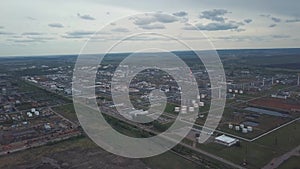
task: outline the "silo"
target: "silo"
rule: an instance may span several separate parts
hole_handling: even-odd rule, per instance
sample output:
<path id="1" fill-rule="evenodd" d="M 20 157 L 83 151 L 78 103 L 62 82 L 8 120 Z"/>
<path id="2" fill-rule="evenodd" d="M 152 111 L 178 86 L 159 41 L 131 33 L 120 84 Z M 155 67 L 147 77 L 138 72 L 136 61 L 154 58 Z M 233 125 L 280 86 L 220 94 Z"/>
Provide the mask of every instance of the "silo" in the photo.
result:
<path id="1" fill-rule="evenodd" d="M 250 133 L 251 132 L 253 131 L 253 127 L 249 126 L 248 125 L 247 129 Z"/>

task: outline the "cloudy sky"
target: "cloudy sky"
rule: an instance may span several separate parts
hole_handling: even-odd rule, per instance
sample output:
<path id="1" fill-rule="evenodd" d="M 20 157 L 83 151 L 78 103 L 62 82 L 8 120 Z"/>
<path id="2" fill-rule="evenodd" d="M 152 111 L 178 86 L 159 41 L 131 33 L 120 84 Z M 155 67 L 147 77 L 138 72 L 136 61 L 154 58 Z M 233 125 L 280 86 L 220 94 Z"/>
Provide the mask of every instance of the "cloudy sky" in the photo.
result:
<path id="1" fill-rule="evenodd" d="M 300 12 L 299 8 L 300 4 L 300 0 L 274 0 L 270 1 L 254 0 L 250 1 L 232 0 L 164 0 L 166 1 L 156 0 L 149 1 L 141 0 L 78 0 L 74 1 L 48 0 L 28 0 L 24 1 L 14 0 L 2 0 L 0 8 L 0 56 L 33 55 L 70 54 L 78 54 L 89 38 L 97 31 L 100 31 L 96 34 L 97 40 L 93 44 L 94 47 L 88 52 L 92 53 L 105 52 L 106 48 L 117 40 L 125 36 L 138 31 L 141 32 L 160 31 L 178 36 L 186 35 L 184 39 L 190 43 L 199 40 L 199 30 L 211 41 L 215 48 L 220 49 L 263 48 L 273 48 L 300 47 Z M 156 38 L 155 42 L 159 46 L 164 45 L 168 46 L 168 50 L 183 50 L 179 47 L 163 39 Z M 148 40 L 140 37 L 139 39 L 131 42 L 132 46 L 143 48 L 141 42 Z M 125 45 L 119 47 L 117 52 L 125 52 L 136 50 Z M 152 15 L 140 15 L 145 12 L 152 12 Z M 119 21 L 127 17 L 127 21 Z"/>

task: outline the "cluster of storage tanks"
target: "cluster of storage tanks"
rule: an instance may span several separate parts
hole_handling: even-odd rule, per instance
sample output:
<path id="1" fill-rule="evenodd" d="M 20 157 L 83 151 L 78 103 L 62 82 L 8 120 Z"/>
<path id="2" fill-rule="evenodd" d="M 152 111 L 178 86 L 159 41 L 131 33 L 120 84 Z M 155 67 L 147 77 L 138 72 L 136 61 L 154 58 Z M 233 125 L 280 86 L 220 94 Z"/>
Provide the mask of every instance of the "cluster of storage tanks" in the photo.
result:
<path id="1" fill-rule="evenodd" d="M 230 124 L 228 125 L 229 129 L 234 129 L 236 131 L 242 131 L 240 132 L 247 134 L 245 133 L 252 132 L 253 131 L 253 127 L 251 126 L 245 126 L 244 124 L 236 125 Z"/>
<path id="2" fill-rule="evenodd" d="M 195 112 L 195 109 L 199 109 L 197 108 L 202 107 L 204 106 L 204 102 L 200 102 L 198 103 L 194 100 L 192 100 L 192 105 L 194 106 L 189 106 L 189 107 L 187 106 L 175 107 L 175 112 L 180 113 L 178 112 L 185 114 L 189 112 Z"/>
<path id="3" fill-rule="evenodd" d="M 232 89 L 228 89 L 228 92 L 231 93 L 240 94 L 244 94 L 244 91 L 242 90 Z"/>
<path id="4" fill-rule="evenodd" d="M 31 111 L 30 111 L 25 114 L 29 117 L 33 117 L 33 115 L 37 116 L 41 115 L 39 114 L 41 113 L 34 108 L 32 108 Z"/>

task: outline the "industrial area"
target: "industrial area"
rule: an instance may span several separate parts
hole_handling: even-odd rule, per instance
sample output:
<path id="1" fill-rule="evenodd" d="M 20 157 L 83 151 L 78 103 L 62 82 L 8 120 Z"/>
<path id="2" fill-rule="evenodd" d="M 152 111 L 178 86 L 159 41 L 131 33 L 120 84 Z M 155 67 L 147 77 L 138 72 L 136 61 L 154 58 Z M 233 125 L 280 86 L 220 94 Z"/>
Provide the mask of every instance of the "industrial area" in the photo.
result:
<path id="1" fill-rule="evenodd" d="M 156 135 L 168 129 L 180 113 L 180 122 L 189 123 L 196 121 L 189 133 L 179 145 L 194 153 L 184 154 L 184 158 L 194 161 L 200 161 L 212 167 L 217 164 L 211 164 L 209 159 L 221 161 L 225 168 L 260 168 L 271 163 L 273 158 L 280 156 L 298 146 L 299 139 L 296 133 L 300 130 L 300 74 L 296 71 L 291 72 L 270 70 L 255 66 L 241 67 L 236 60 L 232 61 L 231 56 L 221 55 L 227 79 L 220 79 L 221 84 L 226 84 L 226 103 L 223 115 L 219 125 L 216 130 L 203 127 L 211 106 L 212 90 L 222 93 L 221 88 L 212 88 L 209 79 L 208 73 L 201 63 L 195 62 L 195 58 L 189 53 L 178 53 L 189 66 L 191 74 L 196 78 L 199 92 L 195 99 L 181 100 L 181 89 L 173 78 L 165 72 L 154 69 L 148 69 L 136 75 L 130 83 L 129 89 L 130 101 L 135 109 L 125 103 L 115 103 L 112 98 L 111 93 L 112 78 L 115 76 L 126 79 L 130 73 L 127 65 L 123 66 L 124 70 L 115 72 L 123 57 L 109 58 L 116 56 L 111 56 L 97 67 L 97 79 L 93 86 L 83 86 L 87 88 L 94 87 L 97 103 L 101 111 L 112 125 L 122 133 L 129 135 L 132 131 L 148 135 Z M 72 87 L 72 73 L 75 59 L 69 56 L 65 56 L 66 62 L 58 63 L 52 63 L 46 60 L 37 65 L 30 61 L 12 67 L 12 62 L 4 62 L 3 68 L 14 73 L 8 74 L 2 73 L 0 84 L 1 89 L 0 132 L 1 156 L 13 152 L 40 146 L 84 135 L 72 106 L 72 95 L 80 95 L 83 91 Z M 164 113 L 154 111 L 160 104 L 164 98 L 155 96 L 154 101 L 150 103 L 153 89 L 165 94 L 167 101 Z M 143 124 L 134 123 L 131 120 L 147 117 L 156 120 Z M 198 141 L 201 133 L 211 136 L 203 145 Z M 95 98 L 83 97 L 83 103 L 88 105 Z M 182 81 L 188 83 L 191 76 L 182 77 Z M 83 67 L 83 72 L 95 69 L 94 67 Z M 199 112 L 195 119 L 190 119 L 193 112 Z M 127 116 L 120 114 L 118 110 L 123 110 L 127 112 Z M 121 91 L 127 90 L 121 87 L 117 89 Z M 176 153 L 182 154 L 181 152 L 176 149 Z M 149 107 L 155 108 L 150 112 Z M 178 72 L 183 71 L 177 67 Z M 216 99 L 223 97 L 219 95 Z"/>

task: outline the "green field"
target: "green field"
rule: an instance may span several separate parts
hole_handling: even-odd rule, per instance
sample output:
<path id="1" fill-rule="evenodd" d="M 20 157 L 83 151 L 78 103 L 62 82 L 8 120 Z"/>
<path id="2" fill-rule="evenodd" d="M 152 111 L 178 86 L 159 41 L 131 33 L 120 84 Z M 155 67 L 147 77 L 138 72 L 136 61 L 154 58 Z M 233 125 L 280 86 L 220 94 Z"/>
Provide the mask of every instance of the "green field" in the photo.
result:
<path id="1" fill-rule="evenodd" d="M 65 105 L 54 107 L 52 109 L 66 118 L 74 122 L 77 121 L 78 121 L 74 108 L 73 104 L 67 104 Z"/>
<path id="2" fill-rule="evenodd" d="M 202 144 L 196 146 L 201 149 L 224 158 L 233 162 L 237 164 L 241 164 L 245 159 L 248 163 L 248 168 L 260 168 L 265 165 L 274 158 L 283 154 L 289 151 L 293 148 L 299 145 L 300 141 L 300 122 L 295 122 L 257 140 L 253 142 L 248 142 L 242 141 L 240 147 L 234 146 L 229 148 L 215 143 Z"/>
<path id="3" fill-rule="evenodd" d="M 300 156 L 293 156 L 279 166 L 277 169 L 300 169 Z"/>

